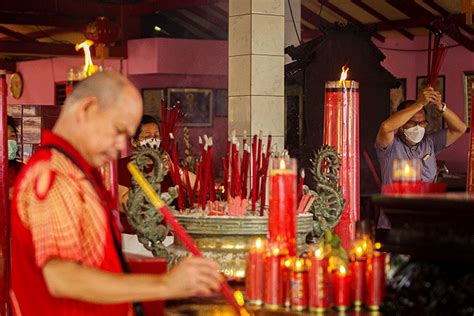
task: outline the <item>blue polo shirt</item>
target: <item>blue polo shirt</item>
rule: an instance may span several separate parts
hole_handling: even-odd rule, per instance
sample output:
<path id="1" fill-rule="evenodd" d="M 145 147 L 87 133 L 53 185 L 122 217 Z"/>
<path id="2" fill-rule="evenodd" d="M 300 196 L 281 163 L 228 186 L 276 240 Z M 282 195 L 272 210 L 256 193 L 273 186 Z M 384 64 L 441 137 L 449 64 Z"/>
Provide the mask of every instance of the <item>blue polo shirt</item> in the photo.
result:
<path id="1" fill-rule="evenodd" d="M 422 181 L 429 182 L 433 182 L 437 174 L 436 156 L 442 149 L 446 148 L 447 130 L 444 129 L 438 132 L 424 136 L 420 142 L 414 146 L 407 145 L 400 137 L 397 132 L 391 144 L 384 149 L 380 148 L 376 142 L 375 146 L 378 158 L 381 168 L 382 181 L 383 185 L 392 183 L 393 160 L 399 159 L 419 159 L 422 163 L 421 169 L 422 175 L 421 174 Z"/>

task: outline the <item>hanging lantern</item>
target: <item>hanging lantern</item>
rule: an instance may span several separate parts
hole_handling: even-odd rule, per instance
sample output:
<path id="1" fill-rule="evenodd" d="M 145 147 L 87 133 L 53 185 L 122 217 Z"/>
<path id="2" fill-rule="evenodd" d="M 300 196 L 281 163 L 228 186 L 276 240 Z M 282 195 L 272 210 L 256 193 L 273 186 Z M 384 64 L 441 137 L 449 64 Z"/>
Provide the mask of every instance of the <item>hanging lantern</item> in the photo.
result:
<path id="1" fill-rule="evenodd" d="M 471 25 L 472 25 L 472 17 L 474 10 L 474 0 L 463 0 L 462 3 L 462 12 L 466 14 L 466 24 Z"/>
<path id="2" fill-rule="evenodd" d="M 94 42 L 96 46 L 96 57 L 100 58 L 101 66 L 104 66 L 104 60 L 109 56 L 108 46 L 109 46 L 118 40 L 120 34 L 120 30 L 119 26 L 115 23 L 111 21 L 105 16 L 99 16 L 94 21 L 87 24 L 84 33 L 85 37 L 89 40 Z"/>

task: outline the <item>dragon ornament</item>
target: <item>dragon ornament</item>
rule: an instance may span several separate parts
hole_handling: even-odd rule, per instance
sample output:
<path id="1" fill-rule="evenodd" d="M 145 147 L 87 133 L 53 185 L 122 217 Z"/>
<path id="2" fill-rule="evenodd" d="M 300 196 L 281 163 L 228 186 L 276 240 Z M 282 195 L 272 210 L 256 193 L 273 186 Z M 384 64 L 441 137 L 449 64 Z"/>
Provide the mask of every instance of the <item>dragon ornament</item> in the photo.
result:
<path id="1" fill-rule="evenodd" d="M 313 240 L 317 241 L 321 240 L 328 229 L 332 231 L 341 218 L 345 205 L 345 201 L 342 197 L 341 187 L 339 185 L 339 177 L 340 159 L 338 154 L 334 147 L 325 145 L 318 150 L 311 161 L 312 165 L 311 169 L 315 185 L 315 189 L 311 190 L 306 186 L 303 187 L 303 194 L 309 193 L 315 197 L 315 201 L 309 210 L 313 215 L 314 220 L 313 233 Z"/>
<path id="2" fill-rule="evenodd" d="M 162 214 L 156 211 L 153 205 L 149 202 L 144 193 L 136 181 L 132 177 L 132 187 L 128 193 L 127 210 L 127 217 L 131 226 L 135 228 L 139 242 L 156 257 L 169 257 L 168 252 L 163 244 L 164 240 L 168 234 L 169 229 L 163 222 L 163 218 Z M 140 147 L 133 155 L 131 160 L 144 175 L 154 189 L 161 197 L 163 201 L 174 209 L 171 204 L 178 195 L 177 187 L 170 187 L 167 192 L 161 192 L 161 183 L 168 172 L 167 162 L 168 158 L 167 154 L 160 152 L 157 147 L 146 144 Z"/>

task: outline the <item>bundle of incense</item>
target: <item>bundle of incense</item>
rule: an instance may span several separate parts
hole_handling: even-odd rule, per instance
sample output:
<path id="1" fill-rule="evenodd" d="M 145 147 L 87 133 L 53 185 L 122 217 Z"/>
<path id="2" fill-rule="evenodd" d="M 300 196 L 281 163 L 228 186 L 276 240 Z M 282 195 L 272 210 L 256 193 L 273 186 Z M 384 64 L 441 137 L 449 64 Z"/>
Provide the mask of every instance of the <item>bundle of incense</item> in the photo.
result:
<path id="1" fill-rule="evenodd" d="M 178 131 L 178 127 L 181 127 L 184 121 L 185 115 L 181 110 L 179 101 L 172 107 L 167 107 L 164 100 L 161 100 L 161 141 L 162 147 L 165 152 L 169 152 L 171 144 L 169 136 L 171 134 L 177 135 L 176 134 Z"/>
<path id="2" fill-rule="evenodd" d="M 176 145 L 174 142 L 174 136 L 171 132 L 169 135 L 171 154 L 172 166 L 174 167 L 170 168 L 170 169 L 174 185 L 178 187 L 178 207 L 181 212 L 185 209 L 184 204 L 184 199 L 183 192 L 184 194 L 184 189 L 182 185 L 180 174 L 179 162 L 177 152 Z"/>
<path id="3" fill-rule="evenodd" d="M 429 87 L 434 87 L 437 78 L 443 62 L 447 51 L 446 47 L 442 44 L 440 42 L 442 36 L 442 32 L 436 32 L 435 36 L 432 53 L 430 48 L 428 51 L 428 69 L 427 82 Z M 429 44 L 431 47 L 431 37 Z"/>
<path id="4" fill-rule="evenodd" d="M 130 172 L 144 192 L 157 211 L 160 211 L 168 225 L 175 233 L 175 237 L 179 239 L 185 248 L 191 253 L 196 256 L 204 256 L 198 248 L 193 240 L 180 223 L 177 221 L 168 207 L 160 198 L 149 183 L 134 164 L 130 162 L 127 166 Z M 249 315 L 249 312 L 246 310 L 244 301 L 241 306 L 235 299 L 233 290 L 226 281 L 223 276 L 220 289 L 221 293 L 224 297 L 240 316 Z"/>
<path id="5" fill-rule="evenodd" d="M 306 207 L 306 206 L 311 197 L 311 194 L 307 193 L 309 194 L 304 194 L 301 199 L 298 205 L 297 212 L 297 214 L 303 214 Z"/>

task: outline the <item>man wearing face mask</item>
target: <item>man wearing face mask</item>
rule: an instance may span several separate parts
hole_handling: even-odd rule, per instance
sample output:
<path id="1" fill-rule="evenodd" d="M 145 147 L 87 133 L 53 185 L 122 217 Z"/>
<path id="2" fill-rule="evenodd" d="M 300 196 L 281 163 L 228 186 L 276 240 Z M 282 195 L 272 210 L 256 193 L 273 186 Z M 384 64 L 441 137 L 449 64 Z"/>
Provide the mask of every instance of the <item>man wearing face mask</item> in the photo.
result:
<path id="1" fill-rule="evenodd" d="M 8 141 L 8 177 L 7 177 L 9 192 L 9 196 L 11 200 L 12 194 L 12 188 L 15 180 L 21 168 L 24 164 L 20 161 L 16 159 L 18 150 L 17 137 L 17 128 L 14 120 L 12 116 L 7 116 Z"/>
<path id="2" fill-rule="evenodd" d="M 418 159 L 422 162 L 421 167 L 421 174 L 422 181 L 431 182 L 435 180 L 437 174 L 436 155 L 443 149 L 455 142 L 459 137 L 465 133 L 466 127 L 465 123 L 442 101 L 442 95 L 430 87 L 423 90 L 416 101 L 412 100 L 408 100 L 401 103 L 397 109 L 397 112 L 381 123 L 376 140 L 376 150 L 381 168 L 382 174 L 382 181 L 384 185 L 392 183 L 392 175 L 393 161 L 396 159 Z M 446 122 L 447 128 L 432 134 L 425 134 L 425 129 L 429 123 L 426 119 L 426 109 L 424 107 L 431 103 L 443 117 L 444 121 Z"/>

